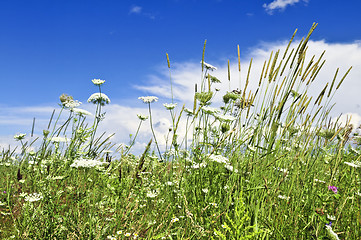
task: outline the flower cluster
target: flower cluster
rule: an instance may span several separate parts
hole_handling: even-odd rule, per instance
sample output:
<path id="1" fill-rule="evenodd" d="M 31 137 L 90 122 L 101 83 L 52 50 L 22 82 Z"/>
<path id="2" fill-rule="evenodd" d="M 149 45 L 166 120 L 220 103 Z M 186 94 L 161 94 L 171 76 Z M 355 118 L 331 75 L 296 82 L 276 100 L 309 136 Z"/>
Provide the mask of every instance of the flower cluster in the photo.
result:
<path id="1" fill-rule="evenodd" d="M 77 159 L 79 160 L 74 160 L 74 161 L 70 166 L 70 167 L 79 168 L 79 167 L 90 168 L 103 165 L 104 164 L 110 164 L 107 162 L 102 162 L 97 160 L 81 159 Z"/>
<path id="2" fill-rule="evenodd" d="M 102 85 L 105 81 L 106 80 L 97 79 L 93 79 L 92 81 L 94 85 L 98 86 Z"/>
<path id="3" fill-rule="evenodd" d="M 158 101 L 158 97 L 152 96 L 148 96 L 144 97 L 139 97 L 137 98 L 141 100 L 145 103 L 149 103 L 156 102 Z"/>
<path id="4" fill-rule="evenodd" d="M 29 202 L 33 202 L 41 200 L 43 198 L 42 194 L 37 193 L 33 193 L 31 194 L 30 194 L 26 196 L 25 197 L 25 201 Z"/>
<path id="5" fill-rule="evenodd" d="M 207 63 L 203 61 L 203 63 L 204 67 L 206 67 L 206 69 L 213 70 L 217 70 L 217 68 L 213 66 L 212 65 Z M 201 64 L 202 62 L 202 61 L 200 62 Z"/>
<path id="6" fill-rule="evenodd" d="M 171 110 L 175 108 L 177 105 L 177 103 L 167 104 L 168 103 L 162 105 L 168 110 Z"/>
<path id="7" fill-rule="evenodd" d="M 137 113 L 138 118 L 142 121 L 146 121 L 144 120 L 148 119 L 149 116 L 138 114 Z"/>
<path id="8" fill-rule="evenodd" d="M 219 163 L 229 164 L 229 162 L 228 158 L 225 157 L 221 155 L 212 155 L 208 158 L 211 160 Z"/>
<path id="9" fill-rule="evenodd" d="M 18 134 L 14 136 L 14 139 L 17 141 L 19 141 L 25 138 L 26 134 Z"/>
<path id="10" fill-rule="evenodd" d="M 91 102 L 95 104 L 98 103 L 102 105 L 103 106 L 110 103 L 110 99 L 109 98 L 106 94 L 102 93 L 94 93 L 88 98 L 88 102 Z"/>
<path id="11" fill-rule="evenodd" d="M 204 113 L 211 114 L 219 113 L 220 111 L 219 109 L 211 107 L 205 106 L 204 106 L 201 108 Z"/>
<path id="12" fill-rule="evenodd" d="M 220 121 L 223 121 L 228 122 L 233 121 L 237 119 L 236 117 L 228 115 L 217 114 L 213 115 Z"/>
<path id="13" fill-rule="evenodd" d="M 70 110 L 77 114 L 82 115 L 92 115 L 89 111 L 82 109 L 77 108 L 73 108 Z"/>

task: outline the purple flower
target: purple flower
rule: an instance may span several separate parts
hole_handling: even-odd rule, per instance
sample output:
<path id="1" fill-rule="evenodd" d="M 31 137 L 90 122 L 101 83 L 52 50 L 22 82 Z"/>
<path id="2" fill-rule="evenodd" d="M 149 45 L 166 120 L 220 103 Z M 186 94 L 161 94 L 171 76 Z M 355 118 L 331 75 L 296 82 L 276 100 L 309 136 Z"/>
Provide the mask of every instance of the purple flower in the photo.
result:
<path id="1" fill-rule="evenodd" d="M 328 189 L 331 190 L 336 194 L 337 194 L 337 187 L 335 186 L 328 186 Z"/>
<path id="2" fill-rule="evenodd" d="M 4 194 L 6 194 L 6 191 L 3 191 Z"/>

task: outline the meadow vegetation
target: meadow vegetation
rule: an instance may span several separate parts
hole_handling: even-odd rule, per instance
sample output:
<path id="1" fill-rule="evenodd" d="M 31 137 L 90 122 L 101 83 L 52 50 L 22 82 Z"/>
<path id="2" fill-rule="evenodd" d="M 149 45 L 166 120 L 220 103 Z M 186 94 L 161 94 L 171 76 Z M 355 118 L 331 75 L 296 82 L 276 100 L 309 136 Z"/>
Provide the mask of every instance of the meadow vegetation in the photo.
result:
<path id="1" fill-rule="evenodd" d="M 21 144 L 20 152 L 10 147 L 2 150 L 0 157 L 0 239 L 259 239 L 361 239 L 361 146 L 360 127 L 331 120 L 329 114 L 332 107 L 332 98 L 341 85 L 350 69 L 341 75 L 337 69 L 333 79 L 323 87 L 315 97 L 308 93 L 324 63 L 323 56 L 313 56 L 310 61 L 306 61 L 307 43 L 317 24 L 314 24 L 306 37 L 301 40 L 295 49 L 290 47 L 296 32 L 284 52 L 271 53 L 257 79 L 243 79 L 242 89 L 229 90 L 223 97 L 223 106 L 213 107 L 212 101 L 218 92 L 215 88 L 220 80 L 211 75 L 217 69 L 204 61 L 205 42 L 201 64 L 202 79 L 195 87 L 194 104 L 188 108 L 176 104 L 172 94 L 171 104 L 164 104 L 165 111 L 169 111 L 172 125 L 167 136 L 166 147 L 160 146 L 153 129 L 152 108 L 159 98 L 153 96 L 138 98 L 148 105 L 149 115 L 138 115 L 140 125 L 128 145 L 115 145 L 105 134 L 97 135 L 98 126 L 104 118 L 103 106 L 111 102 L 102 91 L 103 80 L 97 79 L 92 80 L 99 91 L 87 100 L 97 105 L 94 116 L 78 107 L 80 103 L 64 93 L 60 98 L 61 111 L 57 115 L 53 114 L 35 151 L 32 147 L 35 141 L 27 142 L 28 136 L 21 134 L 14 136 Z M 137 156 L 131 153 L 141 124 L 149 124 L 153 135 L 143 153 Z M 257 89 L 249 89 L 249 81 L 258 81 Z M 59 121 L 61 114 L 69 115 L 66 121 Z M 184 137 L 179 135 L 179 128 L 186 128 Z M 85 124 L 86 117 L 93 119 L 90 125 Z M 247 69 L 248 77 L 252 67 L 252 59 Z"/>

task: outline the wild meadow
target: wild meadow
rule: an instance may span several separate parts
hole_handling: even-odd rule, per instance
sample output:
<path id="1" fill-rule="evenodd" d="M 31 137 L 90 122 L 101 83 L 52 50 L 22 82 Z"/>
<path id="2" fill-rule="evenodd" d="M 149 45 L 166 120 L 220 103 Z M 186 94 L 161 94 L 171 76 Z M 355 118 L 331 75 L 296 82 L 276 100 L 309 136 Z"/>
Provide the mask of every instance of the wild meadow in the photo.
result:
<path id="1" fill-rule="evenodd" d="M 31 148 L 35 143 L 25 133 L 13 136 L 22 146 L 17 150 L 11 147 L 2 149 L 0 160 L 0 239 L 351 239 L 361 239 L 361 136 L 357 135 L 361 127 L 332 120 L 329 114 L 333 105 L 332 98 L 342 84 L 351 68 L 342 74 L 336 68 L 334 76 L 315 96 L 309 95 L 309 89 L 313 87 L 324 63 L 323 54 L 306 61 L 307 43 L 317 24 L 314 24 L 307 35 L 294 48 L 290 47 L 296 33 L 292 37 L 285 51 L 271 52 L 257 79 L 243 79 L 242 89 L 229 89 L 222 97 L 223 105 L 215 107 L 212 102 L 219 91 L 216 87 L 220 80 L 212 75 L 216 68 L 204 61 L 205 43 L 200 67 L 201 79 L 197 80 L 192 106 L 177 104 L 172 93 L 171 103 L 159 103 L 156 96 L 139 97 L 139 104 L 146 104 L 149 115 L 139 115 L 139 128 L 127 145 L 112 143 L 110 138 L 96 132 L 105 116 L 103 109 L 110 101 L 102 89 L 104 80 L 94 79 L 93 84 L 100 90 L 89 97 L 88 101 L 96 105 L 95 114 L 79 108 L 80 103 L 71 96 L 64 94 L 60 97 L 61 110 L 52 115 L 42 137 L 36 139 L 39 147 Z M 166 137 L 166 146 L 160 145 L 153 128 L 152 107 L 156 104 L 163 104 L 170 117 L 172 125 Z M 145 124 L 149 125 L 153 136 L 141 155 L 137 156 L 131 153 L 140 128 Z M 249 81 L 257 81 L 257 89 L 250 89 Z M 252 59 L 247 69 L 248 77 L 252 67 Z M 179 134 L 181 128 L 186 129 L 184 134 Z M 68 118 L 62 122 L 60 115 Z M 91 124 L 86 123 L 85 119 L 91 119 Z M 170 84 L 173 93 L 172 78 Z M 171 71 L 168 55 L 168 66 Z"/>

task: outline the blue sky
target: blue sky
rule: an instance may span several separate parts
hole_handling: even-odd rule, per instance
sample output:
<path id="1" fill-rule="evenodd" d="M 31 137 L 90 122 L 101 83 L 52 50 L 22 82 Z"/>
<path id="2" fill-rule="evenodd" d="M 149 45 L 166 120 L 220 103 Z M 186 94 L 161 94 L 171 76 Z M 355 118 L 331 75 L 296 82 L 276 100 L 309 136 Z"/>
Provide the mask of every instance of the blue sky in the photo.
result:
<path id="1" fill-rule="evenodd" d="M 142 112 L 144 107 L 137 98 L 144 95 L 163 95 L 155 89 L 167 79 L 165 71 L 167 65 L 165 53 L 169 54 L 174 76 L 193 86 L 188 78 L 194 74 L 199 80 L 200 70 L 193 68 L 201 59 L 204 42 L 207 38 L 206 61 L 220 68 L 220 74 L 228 59 L 234 60 L 237 56 L 237 45 L 240 45 L 242 61 L 249 62 L 251 57 L 265 57 L 259 52 L 271 50 L 287 42 L 297 27 L 296 40 L 306 35 L 313 22 L 320 23 L 311 37 L 316 53 L 321 47 L 330 53 L 326 59 L 330 59 L 329 72 L 324 73 L 323 77 L 328 78 L 327 74 L 333 75 L 338 66 L 343 74 L 351 64 L 354 68 L 349 76 L 350 80 L 336 100 L 341 106 L 334 113 L 354 113 L 357 119 L 361 113 L 359 91 L 361 89 L 360 80 L 361 29 L 360 0 L 342 1 L 318 0 L 254 0 L 250 1 L 230 0 L 206 0 L 120 1 L 106 0 L 36 1 L 0 0 L 0 78 L 2 93 L 0 104 L 0 144 L 6 144 L 14 133 L 30 131 L 32 117 L 38 118 L 37 132 L 41 132 L 43 126 L 50 117 L 53 108 L 57 107 L 59 94 L 66 93 L 83 102 L 85 108 L 92 109 L 86 103 L 87 98 L 96 90 L 90 80 L 94 78 L 105 79 L 104 91 L 111 98 L 112 102 L 107 111 L 110 119 L 114 120 L 113 125 L 109 123 L 106 130 L 116 131 L 118 135 L 126 135 L 133 132 L 135 127 L 130 124 L 132 118 L 123 117 L 131 111 L 136 122 L 136 111 Z M 120 128 L 116 121 L 128 126 Z M 117 137 L 118 141 L 125 141 L 124 137 Z M 167 125 L 166 116 L 160 116 Z"/>

